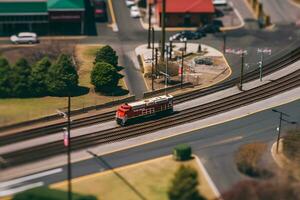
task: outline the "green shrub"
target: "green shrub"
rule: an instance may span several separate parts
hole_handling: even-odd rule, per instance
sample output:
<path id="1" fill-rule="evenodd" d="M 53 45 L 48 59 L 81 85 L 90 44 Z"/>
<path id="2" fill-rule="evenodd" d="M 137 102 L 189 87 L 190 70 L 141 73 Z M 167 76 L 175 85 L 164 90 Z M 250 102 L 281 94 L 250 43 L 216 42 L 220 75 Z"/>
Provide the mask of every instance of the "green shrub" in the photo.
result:
<path id="1" fill-rule="evenodd" d="M 10 93 L 11 89 L 11 84 L 10 80 L 12 71 L 11 70 L 10 66 L 8 62 L 5 58 L 1 57 L 0 58 L 0 97 L 7 97 L 11 95 Z"/>
<path id="2" fill-rule="evenodd" d="M 115 67 L 114 68 L 111 64 L 103 62 L 98 62 L 94 67 L 91 73 L 91 83 L 95 86 L 96 90 L 104 92 L 108 92 L 115 89 L 118 85 L 119 79 L 122 78 L 122 75 L 118 74 L 118 73 Z"/>
<path id="3" fill-rule="evenodd" d="M 31 67 L 28 63 L 26 59 L 22 58 L 20 58 L 12 68 L 11 78 L 10 80 L 12 88 L 11 87 L 12 96 L 17 97 L 27 97 L 31 96 L 30 79 L 31 71 Z"/>
<path id="4" fill-rule="evenodd" d="M 74 65 L 73 64 L 70 56 L 63 54 L 61 54 L 55 63 L 51 65 L 52 66 L 48 69 L 49 73 L 47 81 L 46 81 L 48 89 L 51 95 L 60 96 L 66 96 L 71 95 L 76 92 L 76 89 L 78 89 L 78 81 L 79 77 L 76 70 Z"/>
<path id="5" fill-rule="evenodd" d="M 206 199 L 200 195 L 197 188 L 199 183 L 198 182 L 198 176 L 197 171 L 189 167 L 185 167 L 183 164 L 176 172 L 174 177 L 172 180 L 170 188 L 168 190 L 168 194 L 169 200 L 201 200 Z"/>
<path id="6" fill-rule="evenodd" d="M 94 64 L 98 63 L 99 62 L 105 62 L 110 64 L 115 67 L 117 67 L 118 63 L 118 56 L 116 55 L 116 51 L 113 50 L 110 46 L 106 45 L 98 50 L 97 49 L 96 56 Z"/>
<path id="7" fill-rule="evenodd" d="M 38 187 L 40 188 L 36 188 L 19 193 L 13 196 L 12 200 L 66 200 L 67 198 L 68 193 L 65 191 L 58 190 L 54 189 L 50 189 L 46 187 Z M 97 200 L 97 198 L 93 196 L 85 196 L 73 193 L 72 199 L 75 200 Z"/>
<path id="8" fill-rule="evenodd" d="M 41 96 L 46 95 L 48 91 L 47 87 L 47 83 L 46 81 L 48 78 L 48 69 L 50 68 L 51 64 L 50 60 L 46 57 L 43 58 L 43 59 L 38 62 L 32 67 L 31 76 L 31 85 L 30 87 L 32 91 L 33 96 Z"/>
<path id="9" fill-rule="evenodd" d="M 187 160 L 191 158 L 192 150 L 190 146 L 186 144 L 181 144 L 183 145 L 179 145 L 174 148 L 173 153 L 175 159 L 178 160 L 182 161 Z"/>

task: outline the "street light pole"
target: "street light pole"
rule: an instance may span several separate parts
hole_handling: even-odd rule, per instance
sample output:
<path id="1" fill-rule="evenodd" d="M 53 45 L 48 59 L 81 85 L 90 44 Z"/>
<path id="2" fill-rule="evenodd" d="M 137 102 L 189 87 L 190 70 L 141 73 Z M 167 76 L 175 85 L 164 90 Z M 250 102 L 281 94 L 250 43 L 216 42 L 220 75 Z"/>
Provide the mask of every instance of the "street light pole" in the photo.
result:
<path id="1" fill-rule="evenodd" d="M 262 77 L 263 65 L 263 53 L 261 53 L 260 64 L 260 83 L 262 81 Z"/>
<path id="2" fill-rule="evenodd" d="M 155 72 L 156 70 L 155 74 L 157 75 L 158 65 L 158 48 L 155 48 Z"/>
<path id="3" fill-rule="evenodd" d="M 166 0 L 162 0 L 162 11 L 161 20 L 162 32 L 161 47 L 161 55 L 160 60 L 163 61 L 164 61 L 165 49 L 165 40 L 166 34 L 165 29 L 166 23 L 165 25 L 166 19 L 165 21 L 166 15 Z"/>
<path id="4" fill-rule="evenodd" d="M 240 78 L 239 89 L 242 90 L 243 80 L 244 66 L 244 52 L 242 52 L 241 57 L 241 67 Z"/>
<path id="5" fill-rule="evenodd" d="M 227 33 L 223 32 L 223 54 L 225 54 L 226 48 L 226 34 Z"/>
<path id="6" fill-rule="evenodd" d="M 155 34 L 153 26 L 152 28 L 152 63 L 151 67 L 152 66 L 151 71 L 151 75 L 152 85 L 151 83 L 152 87 L 152 91 L 154 91 L 154 46 Z"/>
<path id="7" fill-rule="evenodd" d="M 72 182 L 71 184 L 72 177 L 71 160 L 71 138 L 70 133 L 71 125 L 71 121 L 70 117 L 71 113 L 71 97 L 72 96 L 68 95 L 68 108 L 67 121 L 68 141 L 67 151 L 68 171 L 68 200 L 72 200 Z"/>
<path id="8" fill-rule="evenodd" d="M 278 153 L 279 147 L 279 142 L 281 135 L 281 131 L 282 117 L 283 113 L 281 111 L 280 113 L 279 124 L 278 129 L 277 142 L 276 149 L 276 153 Z"/>
<path id="9" fill-rule="evenodd" d="M 183 67 L 184 63 L 184 52 L 182 49 L 181 60 L 181 90 L 183 87 L 183 69 L 184 65 Z"/>
<path id="10" fill-rule="evenodd" d="M 282 121 L 283 121 L 290 124 L 297 124 L 297 122 L 291 121 L 289 121 L 285 119 L 283 119 L 283 116 L 290 117 L 289 115 L 283 112 L 279 111 L 275 109 L 272 109 L 272 111 L 280 114 L 279 121 L 279 125 L 277 129 L 278 133 L 277 137 L 276 152 L 277 154 L 279 150 L 279 142 L 281 137 L 281 133 Z"/>
<path id="11" fill-rule="evenodd" d="M 150 2 L 148 5 L 148 45 L 147 47 L 148 49 L 152 47 L 150 47 L 151 39 L 151 25 L 152 27 L 151 23 L 152 11 L 151 7 L 152 5 Z"/>
<path id="12" fill-rule="evenodd" d="M 165 84 L 165 95 L 167 95 L 168 80 L 168 66 L 169 60 L 167 55 L 166 62 L 165 68 L 166 66 L 165 71 L 166 75 Z M 166 50 L 167 52 L 168 55 L 169 48 L 168 50 L 168 46 Z"/>

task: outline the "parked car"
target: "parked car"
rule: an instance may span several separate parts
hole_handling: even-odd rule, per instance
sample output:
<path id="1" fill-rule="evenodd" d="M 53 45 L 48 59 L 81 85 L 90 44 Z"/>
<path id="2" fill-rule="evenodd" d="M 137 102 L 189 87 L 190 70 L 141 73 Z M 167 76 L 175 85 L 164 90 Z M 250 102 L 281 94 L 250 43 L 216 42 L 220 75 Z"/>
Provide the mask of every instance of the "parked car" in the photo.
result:
<path id="1" fill-rule="evenodd" d="M 196 32 L 213 33 L 220 32 L 220 28 L 222 23 L 223 22 L 215 21 L 214 22 L 210 24 L 206 24 L 203 26 L 198 28 Z"/>
<path id="2" fill-rule="evenodd" d="M 222 6 L 227 5 L 227 0 L 213 0 L 213 5 L 216 6 Z"/>
<path id="3" fill-rule="evenodd" d="M 101 0 L 94 0 L 94 15 L 96 20 L 103 21 L 107 21 L 106 3 L 105 1 Z"/>
<path id="4" fill-rule="evenodd" d="M 130 16 L 134 18 L 137 18 L 141 16 L 139 8 L 136 6 L 132 6 L 130 9 Z"/>
<path id="5" fill-rule="evenodd" d="M 170 40 L 183 40 L 185 37 L 187 40 L 191 40 L 200 39 L 200 38 L 205 36 L 205 33 L 201 32 L 184 31 L 183 31 L 178 33 L 177 33 L 170 37 Z"/>
<path id="6" fill-rule="evenodd" d="M 129 7 L 134 6 L 136 3 L 136 1 L 134 0 L 125 0 L 126 6 Z"/>
<path id="7" fill-rule="evenodd" d="M 38 43 L 39 41 L 36 33 L 26 32 L 22 32 L 16 35 L 12 35 L 10 38 L 11 42 L 15 44 L 29 44 Z"/>

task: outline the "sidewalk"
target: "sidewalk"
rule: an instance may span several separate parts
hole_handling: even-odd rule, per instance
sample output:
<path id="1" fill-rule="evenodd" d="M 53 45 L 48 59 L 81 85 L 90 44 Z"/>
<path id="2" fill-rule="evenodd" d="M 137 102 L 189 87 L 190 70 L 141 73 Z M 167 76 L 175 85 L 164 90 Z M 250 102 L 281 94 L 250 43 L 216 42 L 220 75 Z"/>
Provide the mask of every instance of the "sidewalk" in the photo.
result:
<path id="1" fill-rule="evenodd" d="M 194 130 L 197 130 L 243 117 L 277 106 L 291 102 L 300 99 L 300 89 L 299 87 L 292 90 L 285 92 L 262 101 L 258 102 L 224 113 L 219 114 L 211 117 L 162 130 L 126 140 L 88 148 L 83 150 L 75 151 L 72 154 L 72 163 L 91 158 L 91 156 L 85 150 L 90 150 L 96 154 L 103 155 L 118 151 L 124 150 L 130 148 L 165 139 L 190 132 Z M 66 155 L 57 156 L 36 162 L 8 169 L 1 170 L 0 181 L 6 180 L 49 169 L 57 167 L 65 164 Z M 235 87 L 233 87 L 228 89 L 187 102 L 182 103 L 175 106 L 175 110 L 179 111 L 204 104 L 213 101 L 227 97 L 241 92 Z M 245 91 L 255 87 L 268 83 L 268 82 L 279 78 L 300 69 L 300 61 L 263 78 L 263 81 L 255 80 L 243 85 Z M 104 124 L 94 126 L 92 131 L 97 131 L 97 129 L 102 129 Z M 90 132 L 89 128 L 81 129 L 81 134 L 86 134 Z M 38 143 L 34 143 L 33 145 L 38 145 Z"/>

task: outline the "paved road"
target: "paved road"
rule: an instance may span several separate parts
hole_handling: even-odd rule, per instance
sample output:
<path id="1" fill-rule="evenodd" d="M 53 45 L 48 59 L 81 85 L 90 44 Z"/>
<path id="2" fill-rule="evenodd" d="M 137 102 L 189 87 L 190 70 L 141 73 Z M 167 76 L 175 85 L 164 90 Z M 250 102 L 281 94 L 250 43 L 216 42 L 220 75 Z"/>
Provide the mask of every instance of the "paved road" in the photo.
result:
<path id="1" fill-rule="evenodd" d="M 273 112 L 269 109 L 246 117 L 196 131 L 156 142 L 106 155 L 100 158 L 107 162 L 113 168 L 122 166 L 170 154 L 173 148 L 178 144 L 186 143 L 191 145 L 195 154 L 199 156 L 212 179 L 220 191 L 224 191 L 230 188 L 236 182 L 247 178 L 238 172 L 234 163 L 234 154 L 241 145 L 252 142 L 266 142 L 270 146 L 276 139 L 276 129 L 279 117 L 278 114 Z M 108 169 L 108 166 L 103 164 L 102 160 L 94 159 L 90 159 L 73 164 L 73 172 L 74 178 Z M 41 182 L 47 185 L 53 183 L 61 181 L 66 179 L 66 167 L 62 166 L 63 171 L 39 178 L 30 179 L 22 182 L 17 186 Z M 275 108 L 287 113 L 291 116 L 289 120 L 300 121 L 300 100 Z M 283 124 L 283 130 L 290 128 L 287 124 Z M 271 159 L 270 166 L 275 166 Z M 11 188 L 16 187 L 12 185 Z"/>
<path id="2" fill-rule="evenodd" d="M 289 2 L 291 0 L 282 1 L 284 0 L 261 0 L 261 1 L 263 4 L 264 10 L 267 14 L 271 16 L 271 21 L 272 23 L 281 24 L 295 23 L 295 22 L 300 20 L 300 8 L 298 7 L 297 7 Z"/>

